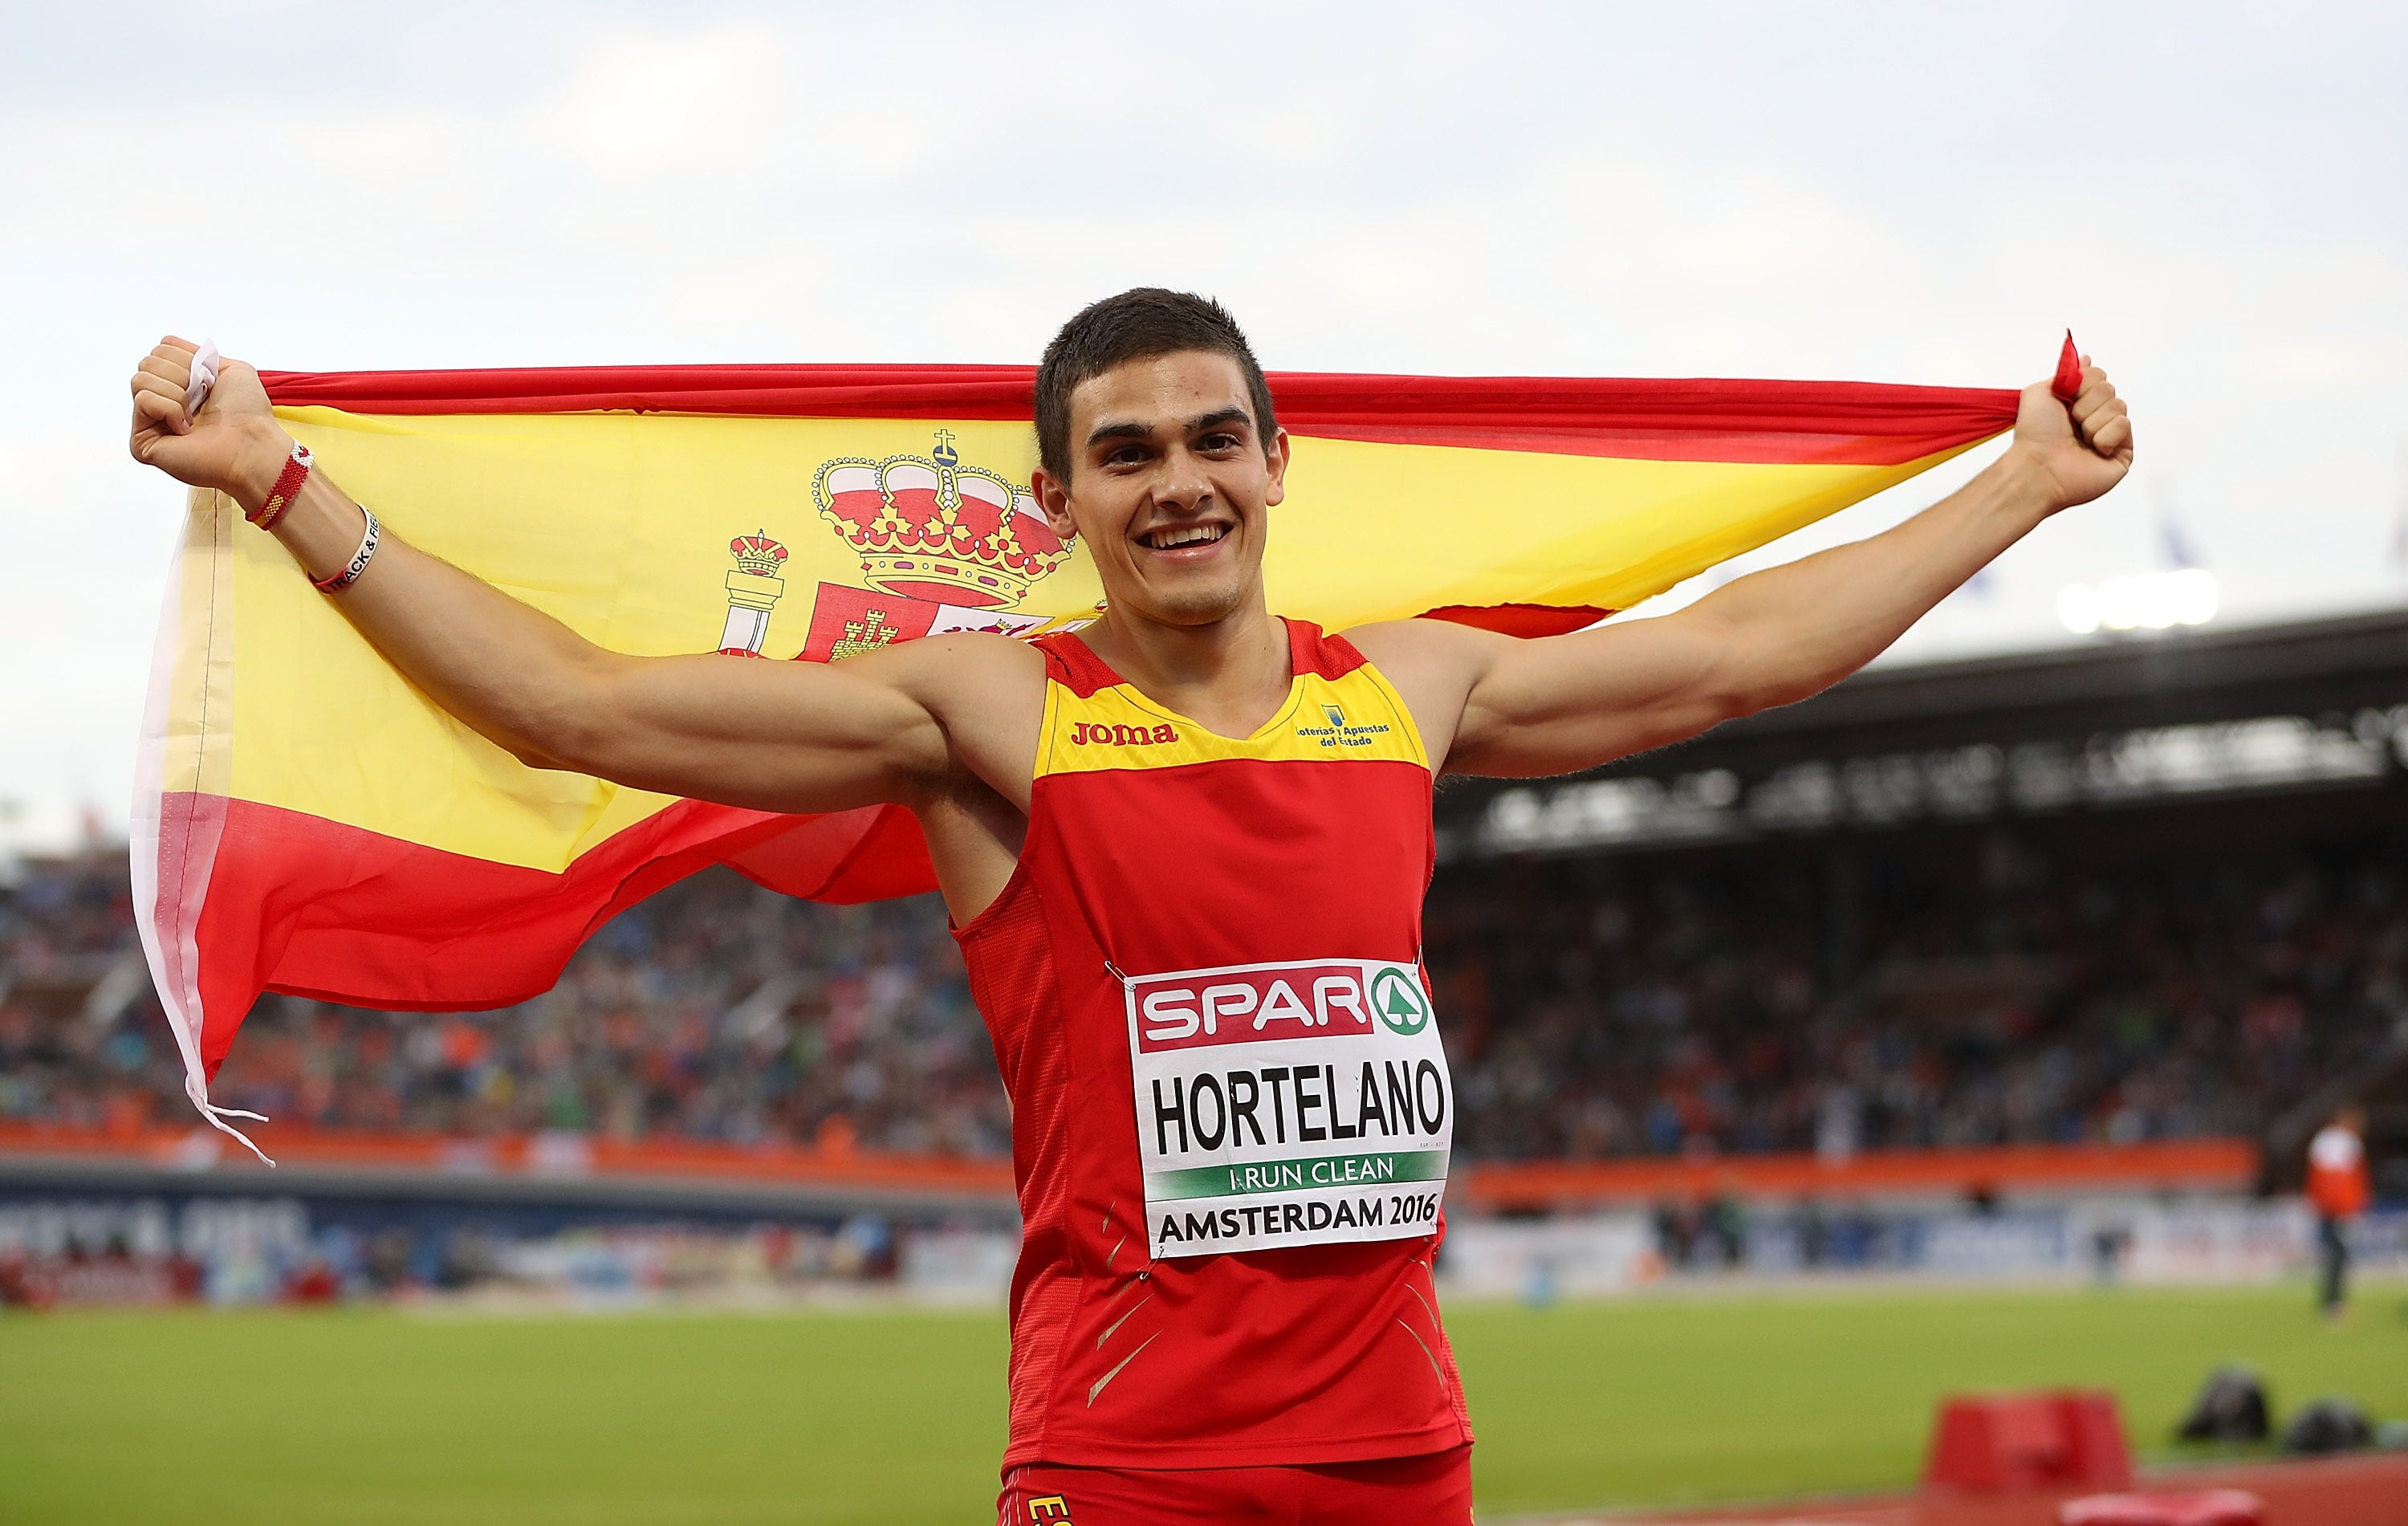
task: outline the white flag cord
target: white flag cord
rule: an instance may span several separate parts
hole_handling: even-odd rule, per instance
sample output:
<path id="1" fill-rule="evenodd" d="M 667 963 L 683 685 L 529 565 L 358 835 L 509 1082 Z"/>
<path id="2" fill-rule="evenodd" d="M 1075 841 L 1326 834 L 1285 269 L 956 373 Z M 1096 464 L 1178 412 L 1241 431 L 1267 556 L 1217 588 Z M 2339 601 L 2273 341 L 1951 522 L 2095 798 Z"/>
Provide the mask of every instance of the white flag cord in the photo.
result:
<path id="1" fill-rule="evenodd" d="M 187 423 L 192 420 L 206 401 L 218 377 L 222 355 L 213 339 L 205 339 L 193 358 L 191 371 L 185 391 L 184 409 Z"/>

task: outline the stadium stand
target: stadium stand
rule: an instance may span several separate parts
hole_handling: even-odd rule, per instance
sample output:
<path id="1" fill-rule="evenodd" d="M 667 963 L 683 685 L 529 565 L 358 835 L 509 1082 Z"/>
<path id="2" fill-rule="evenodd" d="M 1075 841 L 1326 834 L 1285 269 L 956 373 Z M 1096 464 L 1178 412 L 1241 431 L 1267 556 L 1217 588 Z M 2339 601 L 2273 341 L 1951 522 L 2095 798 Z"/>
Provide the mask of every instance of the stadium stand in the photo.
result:
<path id="1" fill-rule="evenodd" d="M 1445 877 L 1433 898 L 1428 955 L 1462 1070 L 1463 1147 L 1483 1159 L 1733 1153 L 2253 1135 L 2318 1082 L 2380 1050 L 2408 993 L 2408 889 L 2378 846 L 2107 871 L 2070 867 L 2006 840 L 1982 840 L 1969 853 L 1873 854 L 1863 861 L 1862 978 L 1840 985 L 1817 936 L 1818 865 L 1581 858 L 1486 863 Z M 217 1089 L 227 1101 L 294 1125 L 469 1135 L 549 1130 L 746 1143 L 848 1137 L 875 1149 L 992 1157 L 1009 1151 L 1008 1113 L 939 905 L 930 899 L 841 910 L 789 901 L 719 871 L 673 888 L 606 927 L 545 998 L 492 1014 L 386 1014 L 271 996 L 250 1021 Z M 34 865 L 0 910 L 0 1117 L 103 1127 L 181 1120 L 181 1074 L 139 970 L 120 856 Z"/>
<path id="2" fill-rule="evenodd" d="M 2408 888 L 2382 844 L 2310 844 L 2203 864 L 2145 857 L 2116 866 L 2085 864 L 2010 833 L 1854 847 L 1841 862 L 1853 885 L 1832 890 L 1833 866 L 1812 856 L 1753 853 L 1638 863 L 1591 857 L 1501 864 L 1443 882 L 1433 900 L 1428 957 L 1467 1058 L 1465 1145 L 1483 1158 L 1821 1150 L 2256 1135 L 2314 1085 L 2378 1053 L 2400 1017 L 2408 962 Z M 1855 953 L 1832 949 L 1828 904 L 1838 893 L 1852 896 Z"/>
<path id="3" fill-rule="evenodd" d="M 1875 669 L 1822 698 L 1569 784 L 1453 785 L 1441 795 L 1441 871 L 1429 905 L 1427 959 L 1462 1079 L 1461 1149 L 1484 1160 L 1716 1154 L 2258 1136 L 2326 1082 L 2384 1060 L 2408 1019 L 2407 772 L 2408 619 L 2386 616 L 2214 637 L 2186 636 L 1938 668 Z M 544 998 L 494 1014 L 392 1015 L 266 997 L 216 1085 L 220 1101 L 321 1130 L 817 1144 L 989 1159 L 1009 1153 L 1008 1111 L 940 906 L 933 898 L 846 909 L 788 901 L 719 871 L 674 887 L 609 924 Z M 126 1130 L 183 1120 L 180 1075 L 141 967 L 121 855 L 20 864 L 0 896 L 0 1120 Z"/>

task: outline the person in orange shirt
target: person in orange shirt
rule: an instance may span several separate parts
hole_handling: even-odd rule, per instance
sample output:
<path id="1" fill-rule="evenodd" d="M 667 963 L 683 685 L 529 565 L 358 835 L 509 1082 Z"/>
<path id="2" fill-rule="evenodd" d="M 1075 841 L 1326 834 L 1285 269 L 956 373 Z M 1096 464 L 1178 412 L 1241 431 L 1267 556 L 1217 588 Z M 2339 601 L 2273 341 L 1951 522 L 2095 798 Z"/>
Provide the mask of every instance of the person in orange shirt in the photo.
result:
<path id="1" fill-rule="evenodd" d="M 2309 1147 L 2307 1194 L 2318 1216 L 2321 1271 L 2320 1305 L 2328 1320 L 2338 1323 L 2345 1314 L 2347 1250 L 2346 1224 L 2366 1210 L 2372 1193 L 2362 1138 L 2367 1115 L 2360 1105 L 2346 1106 L 2314 1138 Z"/>

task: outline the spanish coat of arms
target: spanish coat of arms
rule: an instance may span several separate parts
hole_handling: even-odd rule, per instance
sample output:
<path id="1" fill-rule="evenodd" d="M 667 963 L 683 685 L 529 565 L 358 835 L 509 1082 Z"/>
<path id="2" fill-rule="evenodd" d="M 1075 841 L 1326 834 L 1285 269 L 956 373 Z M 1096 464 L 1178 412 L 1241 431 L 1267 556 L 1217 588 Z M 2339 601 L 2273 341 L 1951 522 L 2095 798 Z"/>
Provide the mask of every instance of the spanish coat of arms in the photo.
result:
<path id="1" fill-rule="evenodd" d="M 814 593 L 801 659 L 837 661 L 903 640 L 946 631 L 984 631 L 1021 636 L 1047 623 L 1045 617 L 1014 612 L 1033 586 L 1073 554 L 1044 520 L 1032 495 L 990 468 L 962 465 L 952 430 L 939 428 L 928 454 L 838 458 L 824 462 L 813 476 L 812 499 L 819 512 L 858 554 L 866 587 L 820 583 Z M 718 650 L 728 655 L 761 656 L 774 610 L 787 589 L 780 571 L 790 551 L 762 529 L 729 541 L 736 567 L 724 578 L 729 605 Z"/>

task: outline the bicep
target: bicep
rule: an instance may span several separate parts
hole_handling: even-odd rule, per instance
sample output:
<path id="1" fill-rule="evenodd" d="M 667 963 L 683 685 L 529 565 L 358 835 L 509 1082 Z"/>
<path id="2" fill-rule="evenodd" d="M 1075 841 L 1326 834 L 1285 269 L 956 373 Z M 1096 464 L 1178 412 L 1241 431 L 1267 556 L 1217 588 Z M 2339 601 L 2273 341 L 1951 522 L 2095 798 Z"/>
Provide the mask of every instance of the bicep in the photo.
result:
<path id="1" fill-rule="evenodd" d="M 713 655 L 609 659 L 591 679 L 596 689 L 586 708 L 592 718 L 567 766 L 636 787 L 751 808 L 786 812 L 821 812 L 908 799 L 944 771 L 949 757 L 944 729 L 927 703 L 911 692 L 910 664 L 862 657 L 841 665 Z"/>
<path id="2" fill-rule="evenodd" d="M 1468 692 L 1450 771 L 1499 777 L 1532 777 L 1574 772 L 1694 735 L 1733 714 L 1717 680 L 1731 635 L 1713 614 L 1693 607 L 1672 615 L 1608 626 L 1562 636 L 1512 641 L 1493 652 Z"/>

